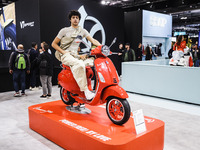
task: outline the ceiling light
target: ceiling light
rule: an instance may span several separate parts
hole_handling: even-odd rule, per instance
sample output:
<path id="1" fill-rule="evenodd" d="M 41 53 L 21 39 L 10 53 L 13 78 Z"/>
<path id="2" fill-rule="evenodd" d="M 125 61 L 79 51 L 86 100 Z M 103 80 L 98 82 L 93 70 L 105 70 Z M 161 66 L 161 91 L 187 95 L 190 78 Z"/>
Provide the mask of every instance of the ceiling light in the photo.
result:
<path id="1" fill-rule="evenodd" d="M 180 19 L 184 20 L 188 18 L 186 17 L 181 17 Z"/>
<path id="2" fill-rule="evenodd" d="M 146 3 L 148 4 L 152 2 L 148 1 Z"/>
<path id="3" fill-rule="evenodd" d="M 106 1 L 102 0 L 101 3 L 103 5 L 107 4 L 106 3 Z"/>

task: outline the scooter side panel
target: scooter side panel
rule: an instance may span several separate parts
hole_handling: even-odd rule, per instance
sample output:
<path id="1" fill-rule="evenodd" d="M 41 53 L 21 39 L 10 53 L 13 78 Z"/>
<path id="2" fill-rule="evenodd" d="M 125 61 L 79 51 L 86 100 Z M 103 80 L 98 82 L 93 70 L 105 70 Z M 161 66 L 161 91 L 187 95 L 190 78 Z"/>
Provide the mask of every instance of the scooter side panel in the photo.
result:
<path id="1" fill-rule="evenodd" d="M 73 92 L 71 93 L 75 93 L 79 91 L 80 91 L 80 89 L 77 83 L 74 78 L 72 73 L 70 72 L 72 71 L 70 71 L 66 69 L 67 70 L 63 70 L 59 73 L 58 77 L 58 81 L 61 86 L 68 91 Z"/>
<path id="2" fill-rule="evenodd" d="M 124 89 L 117 85 L 116 86 L 112 86 L 108 87 L 105 89 L 104 90 L 102 93 L 101 99 L 104 101 L 109 97 L 112 96 L 117 97 L 123 99 L 129 98 L 128 97 L 128 95 Z"/>

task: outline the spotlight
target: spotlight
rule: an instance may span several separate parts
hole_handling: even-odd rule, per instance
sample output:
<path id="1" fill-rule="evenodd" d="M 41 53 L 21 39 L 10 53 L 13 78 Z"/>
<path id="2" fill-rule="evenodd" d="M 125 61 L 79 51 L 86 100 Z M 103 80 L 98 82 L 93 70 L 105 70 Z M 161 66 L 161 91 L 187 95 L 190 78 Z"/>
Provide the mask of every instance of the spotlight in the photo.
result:
<path id="1" fill-rule="evenodd" d="M 101 3 L 103 5 L 107 4 L 106 3 L 106 1 L 102 0 Z"/>

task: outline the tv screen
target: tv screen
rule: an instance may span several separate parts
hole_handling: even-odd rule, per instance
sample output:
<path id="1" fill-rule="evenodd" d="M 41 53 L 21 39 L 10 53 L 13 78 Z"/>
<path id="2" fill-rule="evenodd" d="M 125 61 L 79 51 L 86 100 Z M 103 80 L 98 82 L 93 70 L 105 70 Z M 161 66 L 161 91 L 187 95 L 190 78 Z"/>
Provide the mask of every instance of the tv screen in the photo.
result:
<path id="1" fill-rule="evenodd" d="M 174 36 L 182 35 L 186 35 L 186 32 L 174 32 Z"/>
<path id="2" fill-rule="evenodd" d="M 0 50 L 12 50 L 16 49 L 16 25 L 15 8 L 15 3 L 12 3 L 2 8 L 0 8 Z"/>

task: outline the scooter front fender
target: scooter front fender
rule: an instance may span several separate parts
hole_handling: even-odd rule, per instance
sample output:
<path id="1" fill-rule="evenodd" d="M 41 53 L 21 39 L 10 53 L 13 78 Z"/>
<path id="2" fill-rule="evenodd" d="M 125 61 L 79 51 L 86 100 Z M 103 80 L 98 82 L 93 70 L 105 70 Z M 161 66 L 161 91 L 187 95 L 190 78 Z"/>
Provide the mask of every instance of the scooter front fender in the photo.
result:
<path id="1" fill-rule="evenodd" d="M 118 85 L 113 85 L 115 86 L 110 86 L 104 89 L 102 93 L 101 99 L 105 102 L 108 97 L 117 97 L 123 99 L 129 98 L 128 97 L 128 95 L 124 89 Z"/>

